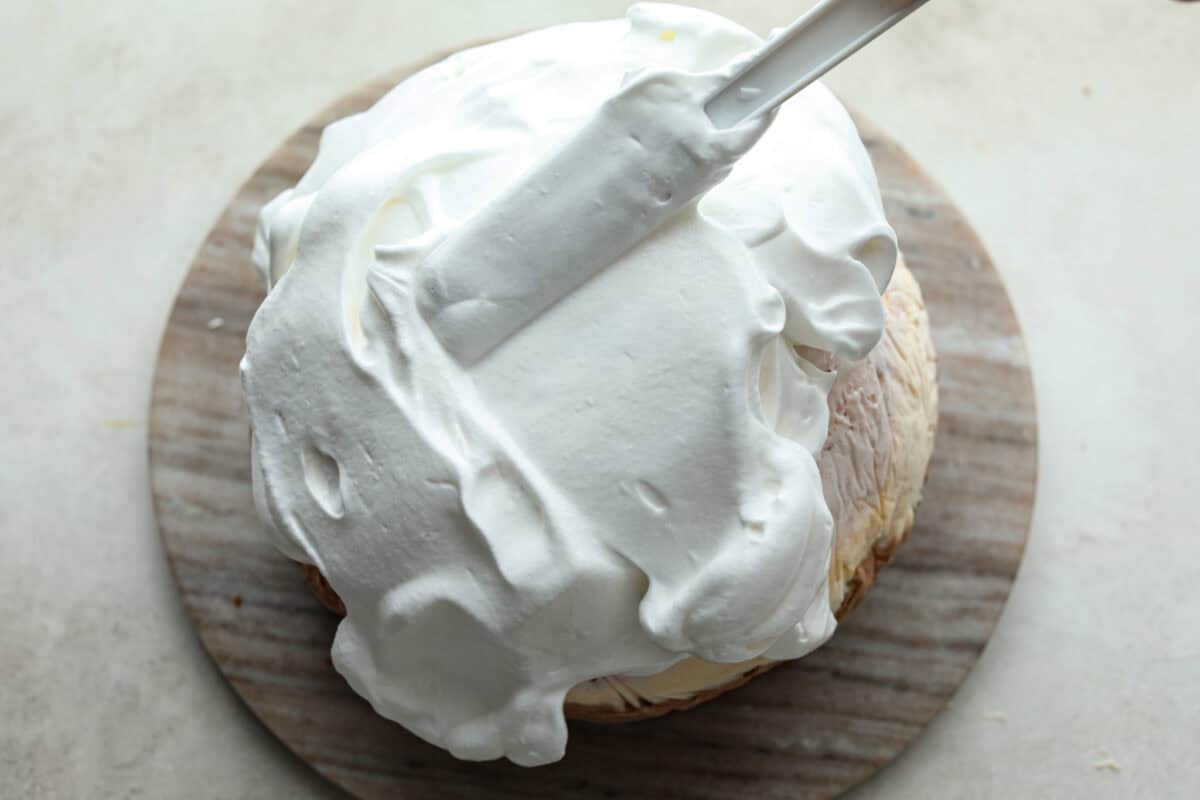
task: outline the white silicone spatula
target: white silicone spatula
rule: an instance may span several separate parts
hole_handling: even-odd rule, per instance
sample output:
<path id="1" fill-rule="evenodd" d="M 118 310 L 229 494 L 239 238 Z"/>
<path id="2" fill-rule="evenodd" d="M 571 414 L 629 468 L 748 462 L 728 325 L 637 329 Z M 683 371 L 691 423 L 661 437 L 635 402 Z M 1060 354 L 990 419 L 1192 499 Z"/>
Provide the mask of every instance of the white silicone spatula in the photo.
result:
<path id="1" fill-rule="evenodd" d="M 677 115 L 632 115 L 644 129 L 634 135 L 611 126 L 612 116 L 585 125 L 573 137 L 440 243 L 423 261 L 415 284 L 417 303 L 423 317 L 446 350 L 464 364 L 472 364 L 636 244 L 653 229 L 710 187 L 717 161 L 684 157 L 668 148 L 650 149 L 645 142 L 670 142 L 680 131 L 671 127 Z M 926 0 L 825 0 L 765 45 L 702 103 L 717 133 L 773 109 L 923 4 Z M 608 161 L 596 161 L 591 154 L 615 153 Z M 664 193 L 652 196 L 654 186 L 667 187 Z M 643 178 L 630 186 L 630 174 Z M 625 145 L 615 147 L 613 136 Z"/>
<path id="2" fill-rule="evenodd" d="M 729 128 L 743 120 L 775 108 L 924 4 L 927 0 L 824 0 L 787 28 L 760 50 L 732 76 L 731 80 L 706 100 L 705 109 L 716 128 Z"/>

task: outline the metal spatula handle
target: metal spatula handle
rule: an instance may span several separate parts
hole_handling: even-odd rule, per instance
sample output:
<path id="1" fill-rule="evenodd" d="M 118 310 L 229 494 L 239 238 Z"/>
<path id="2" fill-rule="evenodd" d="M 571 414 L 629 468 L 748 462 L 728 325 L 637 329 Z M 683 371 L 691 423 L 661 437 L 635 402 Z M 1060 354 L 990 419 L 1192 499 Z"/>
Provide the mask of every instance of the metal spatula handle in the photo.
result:
<path id="1" fill-rule="evenodd" d="M 775 108 L 924 4 L 927 0 L 824 0 L 766 45 L 734 74 L 730 81 L 707 100 L 705 106 L 708 115 L 718 129 L 730 128 L 743 120 Z"/>

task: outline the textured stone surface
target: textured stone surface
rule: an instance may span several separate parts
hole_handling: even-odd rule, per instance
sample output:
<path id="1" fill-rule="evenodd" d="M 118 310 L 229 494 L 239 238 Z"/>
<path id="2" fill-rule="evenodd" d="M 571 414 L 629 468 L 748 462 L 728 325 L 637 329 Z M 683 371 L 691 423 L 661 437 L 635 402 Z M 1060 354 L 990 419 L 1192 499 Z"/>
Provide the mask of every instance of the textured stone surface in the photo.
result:
<path id="1" fill-rule="evenodd" d="M 333 791 L 264 732 L 221 680 L 186 623 L 153 524 L 145 460 L 147 407 L 154 356 L 172 299 L 199 244 L 237 186 L 290 131 L 343 92 L 432 50 L 539 24 L 619 14 L 624 2 L 534 0 L 339 4 L 184 2 L 85 4 L 26 0 L 6 5 L 0 36 L 0 186 L 0 368 L 0 569 L 9 603 L 0 631 L 0 797 L 327 797 Z M 1199 6 L 1158 0 L 1058 0 L 1052 4 L 941 0 L 840 69 L 830 83 L 908 149 L 969 215 L 1006 279 L 1025 332 L 1038 389 L 1041 448 L 1039 500 L 1026 561 L 996 635 L 958 696 L 906 755 L 856 793 L 855 797 L 1186 797 L 1200 792 L 1193 743 L 1200 739 L 1200 607 L 1188 600 L 1200 579 L 1191 488 L 1200 480 L 1200 437 L 1193 416 L 1200 375 L 1194 368 L 1200 271 L 1193 236 L 1200 195 Z M 793 13 L 785 3 L 702 2 L 763 32 Z M 1121 771 L 1094 767 L 1111 759 Z"/>

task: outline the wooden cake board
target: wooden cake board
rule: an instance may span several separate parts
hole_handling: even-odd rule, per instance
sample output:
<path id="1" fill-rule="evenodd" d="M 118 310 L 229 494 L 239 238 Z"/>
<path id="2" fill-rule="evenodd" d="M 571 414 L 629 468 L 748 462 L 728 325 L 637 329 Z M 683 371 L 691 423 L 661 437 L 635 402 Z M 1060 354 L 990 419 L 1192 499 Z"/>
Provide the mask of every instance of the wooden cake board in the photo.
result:
<path id="1" fill-rule="evenodd" d="M 925 495 L 911 538 L 868 596 L 827 645 L 804 659 L 787 664 L 700 708 L 649 721 L 615 725 L 571 723 L 567 755 L 557 764 L 530 770 L 501 762 L 463 763 L 374 714 L 333 669 L 328 655 L 337 620 L 312 597 L 297 566 L 276 552 L 259 530 L 250 491 L 248 421 L 237 374 L 247 328 L 264 292 L 249 263 L 256 219 L 262 204 L 298 181 L 316 153 L 319 134 L 328 121 L 367 108 L 418 64 L 351 92 L 282 144 L 237 193 L 203 244 L 179 293 L 164 335 L 153 390 L 150 436 L 150 470 L 158 523 L 181 596 L 204 645 L 227 680 L 269 730 L 328 779 L 359 798 L 708 798 L 828 798 L 868 778 L 904 750 L 951 697 L 978 659 L 1003 608 L 1021 560 L 1035 497 L 1036 421 L 1032 385 L 1023 341 L 1005 289 L 981 243 L 957 208 L 898 145 L 860 118 L 858 124 L 879 175 L 886 211 L 925 295 L 939 357 L 940 425 Z"/>

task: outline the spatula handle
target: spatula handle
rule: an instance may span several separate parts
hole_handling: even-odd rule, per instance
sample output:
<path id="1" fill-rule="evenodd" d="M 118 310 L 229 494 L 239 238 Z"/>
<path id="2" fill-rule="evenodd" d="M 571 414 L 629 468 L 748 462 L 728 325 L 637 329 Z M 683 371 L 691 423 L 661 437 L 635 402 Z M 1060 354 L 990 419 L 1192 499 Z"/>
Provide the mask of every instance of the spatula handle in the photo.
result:
<path id="1" fill-rule="evenodd" d="M 824 0 L 769 42 L 733 75 L 730 82 L 715 92 L 705 103 L 706 112 L 718 129 L 730 128 L 743 120 L 775 108 L 924 4 L 928 0 Z"/>

